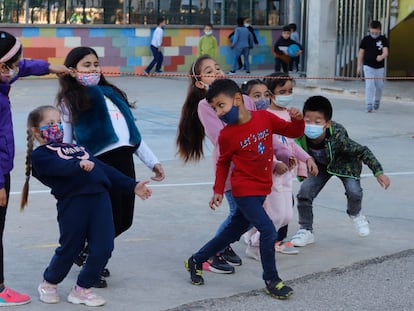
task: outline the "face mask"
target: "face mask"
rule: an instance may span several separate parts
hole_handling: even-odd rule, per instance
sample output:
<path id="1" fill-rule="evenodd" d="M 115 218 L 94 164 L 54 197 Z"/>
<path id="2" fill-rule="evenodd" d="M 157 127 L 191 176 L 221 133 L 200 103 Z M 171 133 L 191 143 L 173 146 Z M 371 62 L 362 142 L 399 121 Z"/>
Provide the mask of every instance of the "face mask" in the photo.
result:
<path id="1" fill-rule="evenodd" d="M 263 98 L 259 99 L 259 100 L 255 102 L 256 108 L 258 110 L 263 110 L 267 109 L 270 105 L 270 99 L 268 98 Z"/>
<path id="2" fill-rule="evenodd" d="M 377 39 L 380 35 L 381 34 L 375 33 L 370 33 L 370 35 L 373 39 Z"/>
<path id="3" fill-rule="evenodd" d="M 55 124 L 51 125 L 46 125 L 39 128 L 39 129 L 41 133 L 41 137 L 47 141 L 47 143 L 61 143 L 63 140 L 63 128 L 61 124 Z"/>
<path id="4" fill-rule="evenodd" d="M 205 90 L 208 91 L 210 86 L 210 85 L 205 83 L 201 81 L 200 81 L 204 86 Z"/>
<path id="5" fill-rule="evenodd" d="M 232 125 L 230 124 L 235 124 L 238 122 L 239 116 L 239 108 L 233 105 L 231 109 L 225 114 L 219 117 L 220 119 L 221 120 L 227 124 Z"/>
<path id="6" fill-rule="evenodd" d="M 293 94 L 289 95 L 276 95 L 275 97 L 276 105 L 282 107 L 286 107 L 290 105 L 293 99 Z"/>
<path id="7" fill-rule="evenodd" d="M 2 73 L 1 76 L 1 81 L 4 83 L 10 82 L 11 81 L 17 76 L 19 71 L 18 66 L 16 70 L 11 69 L 8 67 L 7 67 L 9 71 L 8 73 Z"/>
<path id="8" fill-rule="evenodd" d="M 324 126 L 323 125 L 307 124 L 306 123 L 304 133 L 307 137 L 311 139 L 315 139 L 319 137 L 323 134 L 324 130 Z"/>
<path id="9" fill-rule="evenodd" d="M 84 86 L 94 86 L 98 85 L 99 81 L 100 81 L 101 73 L 94 72 L 92 73 L 77 73 L 76 78 L 76 79 L 78 82 L 80 84 Z"/>
<path id="10" fill-rule="evenodd" d="M 245 23 L 244 25 L 245 27 L 249 27 L 251 25 L 249 23 Z"/>
<path id="11" fill-rule="evenodd" d="M 205 35 L 210 36 L 208 35 L 212 35 L 212 31 L 204 31 Z"/>

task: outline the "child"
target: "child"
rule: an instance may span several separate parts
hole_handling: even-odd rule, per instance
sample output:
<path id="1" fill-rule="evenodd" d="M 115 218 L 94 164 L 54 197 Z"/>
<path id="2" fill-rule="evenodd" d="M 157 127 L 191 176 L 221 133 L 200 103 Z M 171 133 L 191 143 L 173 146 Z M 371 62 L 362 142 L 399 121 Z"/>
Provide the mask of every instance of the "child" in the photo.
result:
<path id="1" fill-rule="evenodd" d="M 357 64 L 357 73 L 360 75 L 363 69 L 365 80 L 365 92 L 366 96 L 365 100 L 366 104 L 366 111 L 370 113 L 374 110 L 378 110 L 382 96 L 385 60 L 389 52 L 389 43 L 387 38 L 381 34 L 381 28 L 382 30 L 381 22 L 377 21 L 371 21 L 369 29 L 369 34 L 362 39 L 360 43 Z"/>
<path id="2" fill-rule="evenodd" d="M 165 19 L 163 17 L 159 17 L 157 20 L 157 26 L 153 33 L 153 36 L 152 36 L 150 48 L 153 55 L 153 59 L 149 65 L 148 65 L 144 71 L 144 75 L 149 75 L 153 67 L 155 66 L 155 73 L 162 73 L 161 67 L 162 67 L 164 57 L 162 52 L 161 49 L 163 41 L 165 23 Z"/>
<path id="3" fill-rule="evenodd" d="M 214 188 L 214 195 L 209 204 L 214 211 L 222 202 L 225 182 L 229 172 L 230 164 L 234 165 L 231 177 L 232 194 L 237 206 L 235 213 L 228 224 L 221 233 L 213 238 L 198 251 L 185 261 L 186 269 L 190 272 L 191 282 L 196 285 L 200 285 L 204 283 L 201 270 L 203 262 L 230 243 L 238 240 L 251 224 L 256 227 L 261 234 L 260 241 L 260 249 L 263 271 L 263 278 L 266 284 L 266 292 L 276 298 L 285 299 L 293 293 L 292 289 L 284 284 L 279 277 L 276 267 L 274 245 L 277 238 L 276 231 L 272 222 L 263 209 L 263 205 L 266 195 L 270 193 L 271 183 L 273 150 L 271 133 L 280 133 L 294 138 L 303 133 L 304 124 L 301 113 L 297 109 L 291 108 L 290 113 L 293 122 L 287 122 L 265 111 L 248 111 L 244 105 L 241 90 L 233 80 L 221 79 L 214 82 L 207 93 L 206 98 L 218 117 L 227 124 L 221 131 L 219 138 L 220 157 L 217 162 Z"/>
<path id="4" fill-rule="evenodd" d="M 204 30 L 204 34 L 200 39 L 198 46 L 198 57 L 202 56 L 203 55 L 208 55 L 213 58 L 216 58 L 218 55 L 218 46 L 216 38 L 213 35 L 213 25 L 209 23 L 205 25 Z"/>
<path id="5" fill-rule="evenodd" d="M 72 70 L 69 74 L 59 79 L 61 87 L 57 95 L 58 105 L 62 113 L 65 143 L 72 143 L 75 135 L 78 144 L 86 147 L 100 160 L 110 165 L 130 177 L 135 179 L 135 169 L 133 155 L 135 154 L 154 172 L 155 176 L 150 178 L 156 181 L 162 181 L 165 177 L 164 170 L 157 158 L 142 139 L 140 133 L 136 125 L 135 120 L 128 105 L 128 98 L 124 92 L 106 80 L 101 69 L 96 51 L 89 47 L 76 47 L 69 52 L 65 60 L 65 65 Z M 117 189 L 111 189 L 110 192 L 115 230 L 115 238 L 129 229 L 133 222 L 135 199 L 134 194 L 122 192 Z M 94 287 L 107 287 L 105 276 L 109 276 L 109 272 L 106 268 L 102 274 L 102 278 Z M 76 263 L 81 265 L 87 252 L 86 248 Z"/>
<path id="6" fill-rule="evenodd" d="M 296 170 L 293 171 L 297 161 L 307 162 L 311 174 L 317 174 L 317 168 L 312 158 L 295 143 L 293 139 L 280 135 L 273 135 L 273 139 L 279 141 L 287 146 L 291 154 L 290 162 L 286 163 L 277 158 L 274 162 L 274 172 L 272 176 L 273 181 L 272 186 L 272 191 L 267 197 L 264 205 L 265 209 L 278 231 L 278 240 L 275 245 L 275 250 L 280 253 L 287 254 L 297 254 L 298 250 L 294 247 L 292 243 L 284 240 L 287 236 L 288 226 L 293 214 L 292 185 L 292 177 L 296 174 Z M 258 96 L 260 92 L 263 98 L 268 98 L 269 105 L 261 107 L 263 110 L 267 106 L 268 110 L 284 120 L 290 121 L 289 115 L 286 107 L 289 106 L 292 99 L 293 85 L 293 80 L 284 73 L 278 72 L 265 77 L 264 81 L 248 83 L 245 91 L 251 96 Z M 246 251 L 256 259 L 257 247 L 260 234 L 257 232 L 250 237 L 250 243 Z"/>
<path id="7" fill-rule="evenodd" d="M 234 32 L 234 36 L 232 42 L 231 47 L 233 50 L 233 61 L 232 70 L 227 74 L 235 74 L 237 69 L 239 68 L 239 64 L 238 59 L 243 55 L 244 68 L 247 74 L 250 74 L 250 65 L 249 58 L 250 50 L 254 45 L 253 36 L 251 32 L 244 26 L 243 22 L 243 18 L 237 18 L 237 26 Z"/>
<path id="8" fill-rule="evenodd" d="M 309 177 L 304 180 L 297 195 L 300 230 L 293 237 L 291 241 L 295 246 L 305 246 L 314 242 L 312 202 L 332 176 L 337 176 L 342 182 L 346 190 L 347 202 L 347 213 L 354 224 L 359 236 L 367 236 L 370 232 L 367 218 L 361 213 L 362 191 L 360 183 L 360 176 L 363 162 L 370 168 L 379 183 L 386 190 L 390 184 L 390 180 L 383 172 L 381 165 L 369 148 L 361 145 L 350 139 L 345 128 L 340 124 L 332 120 L 332 107 L 330 101 L 322 96 L 312 96 L 305 101 L 303 112 L 306 124 L 304 136 L 300 138 L 299 143 L 315 160 L 318 167 L 318 175 Z"/>
<path id="9" fill-rule="evenodd" d="M 275 72 L 279 72 L 282 66 L 283 72 L 288 73 L 288 69 L 290 58 L 287 52 L 289 46 L 293 44 L 297 44 L 300 49 L 295 56 L 299 56 L 302 52 L 302 47 L 298 42 L 294 41 L 290 38 L 291 31 L 290 26 L 284 26 L 282 30 L 282 34 L 276 42 L 273 47 L 272 52 L 275 58 Z"/>
<path id="10" fill-rule="evenodd" d="M 112 218 L 111 205 L 108 189 L 112 187 L 116 187 L 126 192 L 134 193 L 144 200 L 151 196 L 151 191 L 146 185 L 149 181 L 137 182 L 93 157 L 86 148 L 76 145 L 62 143 L 63 135 L 59 112 L 54 106 L 42 106 L 29 113 L 27 127 L 26 182 L 23 189 L 21 207 L 25 206 L 27 202 L 30 172 L 45 185 L 51 188 L 51 192 L 57 200 L 58 219 L 60 235 L 59 241 L 60 245 L 56 250 L 54 255 L 43 275 L 44 279 L 38 287 L 41 301 L 47 303 L 58 303 L 57 284 L 63 281 L 73 265 L 74 260 L 82 249 L 86 239 L 89 245 L 89 255 L 77 279 L 77 283 L 71 290 L 67 298 L 69 302 L 76 304 L 84 304 L 88 306 L 100 306 L 105 304 L 105 299 L 93 293 L 90 288 L 98 281 L 101 272 L 111 255 L 113 248 L 114 227 Z M 40 145 L 34 151 L 32 146 L 36 142 Z"/>
<path id="11" fill-rule="evenodd" d="M 30 297 L 25 294 L 21 294 L 9 288 L 4 285 L 4 268 L 3 245 L 3 236 L 10 189 L 10 173 L 13 167 L 14 153 L 14 141 L 9 94 L 11 86 L 18 78 L 31 75 L 45 75 L 51 73 L 62 73 L 67 72 L 67 68 L 62 65 L 52 65 L 42 60 L 30 60 L 22 59 L 22 54 L 23 48 L 19 39 L 4 31 L 0 31 L 0 130 L 0 135 L 1 139 L 0 148 L 0 243 L 0 306 L 6 306 L 26 304 L 30 302 Z"/>

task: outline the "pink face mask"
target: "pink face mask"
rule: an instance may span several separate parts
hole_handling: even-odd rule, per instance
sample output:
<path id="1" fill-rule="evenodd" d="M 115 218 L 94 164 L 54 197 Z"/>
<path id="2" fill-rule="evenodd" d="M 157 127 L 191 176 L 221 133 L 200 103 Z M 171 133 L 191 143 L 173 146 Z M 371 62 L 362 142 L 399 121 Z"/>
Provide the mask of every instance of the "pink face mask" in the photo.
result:
<path id="1" fill-rule="evenodd" d="M 78 82 L 80 84 L 84 86 L 94 86 L 98 85 L 99 81 L 100 81 L 101 73 L 95 72 L 91 72 L 93 73 L 77 73 L 76 78 L 76 79 Z"/>

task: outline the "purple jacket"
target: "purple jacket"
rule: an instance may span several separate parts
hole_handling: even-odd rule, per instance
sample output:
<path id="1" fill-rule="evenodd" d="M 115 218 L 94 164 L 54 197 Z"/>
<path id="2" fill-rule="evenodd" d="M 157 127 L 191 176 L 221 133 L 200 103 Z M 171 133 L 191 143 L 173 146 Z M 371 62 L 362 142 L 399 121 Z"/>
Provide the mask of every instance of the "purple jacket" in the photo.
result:
<path id="1" fill-rule="evenodd" d="M 13 127 L 9 95 L 11 84 L 15 82 L 20 77 L 32 75 L 38 75 L 36 76 L 44 75 L 49 73 L 49 63 L 42 60 L 28 60 L 22 59 L 19 63 L 19 71 L 18 76 L 9 83 L 4 83 L 0 82 L 0 189 L 5 187 L 5 181 L 4 176 L 12 170 L 15 150 L 14 142 Z"/>

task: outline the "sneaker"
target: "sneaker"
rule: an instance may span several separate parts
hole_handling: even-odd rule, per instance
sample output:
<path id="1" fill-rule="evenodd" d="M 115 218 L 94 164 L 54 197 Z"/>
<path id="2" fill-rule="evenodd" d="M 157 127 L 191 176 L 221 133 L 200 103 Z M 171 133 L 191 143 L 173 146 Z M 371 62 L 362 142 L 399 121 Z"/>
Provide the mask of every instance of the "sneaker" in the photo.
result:
<path id="1" fill-rule="evenodd" d="M 70 302 L 74 304 L 84 304 L 87 306 L 92 306 L 92 307 L 105 305 L 106 301 L 103 297 L 102 297 L 92 292 L 90 288 L 88 289 L 80 287 L 76 285 L 71 290 L 67 298 L 68 302 Z"/>
<path id="2" fill-rule="evenodd" d="M 369 235 L 370 233 L 369 225 L 368 221 L 365 216 L 360 213 L 358 215 L 354 216 L 350 216 L 351 220 L 352 220 L 357 231 L 359 236 L 363 237 Z"/>
<path id="3" fill-rule="evenodd" d="M 225 248 L 225 249 L 221 254 L 221 255 L 225 261 L 226 260 L 229 264 L 236 266 L 238 266 L 242 265 L 242 261 L 240 257 L 236 254 L 230 245 L 229 246 Z"/>
<path id="4" fill-rule="evenodd" d="M 203 266 L 203 270 L 210 271 L 215 273 L 224 274 L 231 274 L 235 272 L 235 270 L 233 266 L 227 263 L 220 254 L 216 254 L 216 255 L 210 258 L 210 259 L 203 263 L 202 268 Z"/>
<path id="5" fill-rule="evenodd" d="M 380 102 L 379 101 L 375 101 L 374 106 L 374 110 L 378 110 L 379 108 Z"/>
<path id="6" fill-rule="evenodd" d="M 104 277 L 105 278 L 110 276 L 110 273 L 109 269 L 106 268 L 105 267 L 101 273 L 101 277 Z"/>
<path id="7" fill-rule="evenodd" d="M 57 293 L 57 285 L 53 284 L 50 283 L 44 280 L 39 284 L 38 289 L 38 291 L 40 296 L 39 298 L 42 302 L 50 304 L 58 303 L 60 300 L 59 296 Z"/>
<path id="8" fill-rule="evenodd" d="M 1 292 L 0 293 L 0 307 L 3 306 L 13 306 L 26 304 L 30 302 L 31 300 L 30 296 L 25 294 L 22 294 L 11 289 L 12 288 L 5 287 L 3 291 Z"/>
<path id="9" fill-rule="evenodd" d="M 82 250 L 74 261 L 74 262 L 77 266 L 82 267 L 86 260 L 88 255 L 88 254 L 89 253 L 84 250 L 86 249 Z"/>
<path id="10" fill-rule="evenodd" d="M 144 76 L 148 76 L 150 73 L 148 71 L 144 70 L 143 73 Z"/>
<path id="11" fill-rule="evenodd" d="M 371 113 L 373 110 L 372 104 L 369 104 L 369 106 L 368 104 L 366 108 L 368 113 Z"/>
<path id="12" fill-rule="evenodd" d="M 278 278 L 275 279 L 270 281 L 265 281 L 266 285 L 266 287 L 265 292 L 275 298 L 283 300 L 286 299 L 293 294 L 293 289 L 290 287 L 284 284 L 283 281 Z"/>
<path id="13" fill-rule="evenodd" d="M 236 72 L 234 71 L 230 71 L 225 74 L 232 75 L 236 74 Z"/>
<path id="14" fill-rule="evenodd" d="M 186 270 L 190 272 L 190 276 L 191 282 L 193 285 L 202 285 L 204 284 L 204 280 L 202 276 L 202 264 L 198 263 L 195 263 L 192 256 L 190 258 L 185 261 L 185 266 Z"/>
<path id="15" fill-rule="evenodd" d="M 295 247 L 290 241 L 285 242 L 283 241 L 277 241 L 275 244 L 275 251 L 279 253 L 292 255 L 297 254 L 299 252 Z"/>
<path id="16" fill-rule="evenodd" d="M 250 74 L 251 72 L 250 71 L 246 71 L 246 74 Z"/>
<path id="17" fill-rule="evenodd" d="M 301 229 L 292 237 L 291 242 L 294 246 L 302 247 L 315 242 L 314 236 L 312 232 L 309 230 L 303 229 Z"/>
<path id="18" fill-rule="evenodd" d="M 245 252 L 248 257 L 256 260 L 259 261 L 261 260 L 260 253 L 260 248 L 256 246 L 252 246 L 250 243 L 246 248 L 246 250 Z"/>
<path id="19" fill-rule="evenodd" d="M 241 239 L 246 245 L 249 245 L 250 241 L 251 235 L 250 231 L 245 232 L 242 236 Z"/>
<path id="20" fill-rule="evenodd" d="M 159 70 L 157 70 L 153 73 L 158 74 L 163 73 L 163 71 Z"/>
<path id="21" fill-rule="evenodd" d="M 101 275 L 100 274 L 100 279 L 92 286 L 95 288 L 106 288 L 108 286 L 107 283 L 106 278 Z"/>

